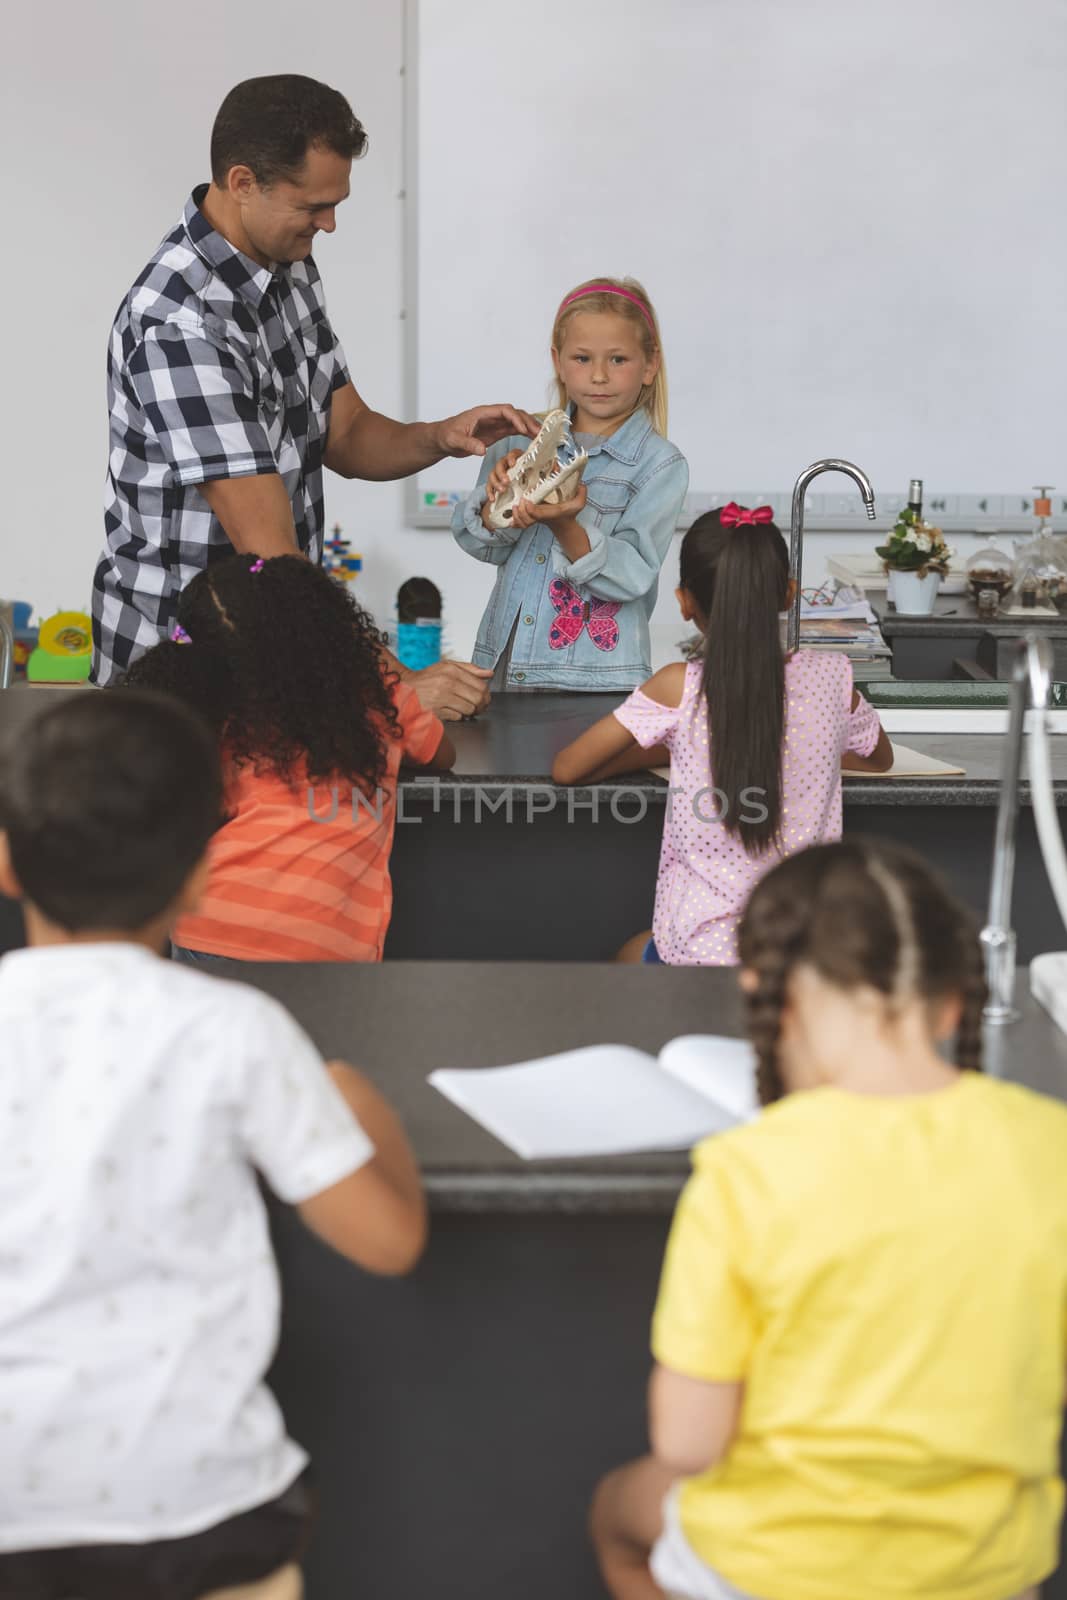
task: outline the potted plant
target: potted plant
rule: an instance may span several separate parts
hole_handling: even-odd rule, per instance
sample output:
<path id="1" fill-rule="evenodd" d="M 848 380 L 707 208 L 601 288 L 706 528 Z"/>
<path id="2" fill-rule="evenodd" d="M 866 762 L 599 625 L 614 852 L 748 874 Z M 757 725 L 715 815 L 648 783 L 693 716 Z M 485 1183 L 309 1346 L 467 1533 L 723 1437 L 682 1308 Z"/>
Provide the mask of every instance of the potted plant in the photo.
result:
<path id="1" fill-rule="evenodd" d="M 899 514 L 885 544 L 875 549 L 890 580 L 890 596 L 898 613 L 908 615 L 930 615 L 943 577 L 947 571 L 950 559 L 955 552 L 945 541 L 942 530 L 921 520 L 913 510 L 905 508 Z"/>

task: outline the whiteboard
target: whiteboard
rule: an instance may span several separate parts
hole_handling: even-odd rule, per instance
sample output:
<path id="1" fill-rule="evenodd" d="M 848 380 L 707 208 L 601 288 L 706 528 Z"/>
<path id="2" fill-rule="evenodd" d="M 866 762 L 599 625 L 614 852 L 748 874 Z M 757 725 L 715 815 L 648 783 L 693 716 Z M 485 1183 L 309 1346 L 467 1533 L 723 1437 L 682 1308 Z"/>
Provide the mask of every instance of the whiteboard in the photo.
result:
<path id="1" fill-rule="evenodd" d="M 941 522 L 975 525 L 979 498 L 993 496 L 1002 527 L 1038 482 L 1066 485 L 1062 389 L 1067 330 L 1067 0 L 610 0 L 537 0 L 529 6 L 501 6 L 498 0 L 408 0 L 408 362 L 411 415 L 443 417 L 463 405 L 499 400 L 543 410 L 550 391 L 548 343 L 555 306 L 571 286 L 598 273 L 638 276 L 658 307 L 670 386 L 671 436 L 689 459 L 694 495 L 758 493 L 780 505 L 806 463 L 832 454 L 854 460 L 871 475 L 883 513 L 902 504 L 912 475 L 941 497 Z M 408 513 L 425 522 L 428 495 L 470 488 L 475 464 L 449 460 L 421 475 Z M 853 508 L 850 483 L 822 478 L 824 516 L 808 524 L 833 526 Z"/>

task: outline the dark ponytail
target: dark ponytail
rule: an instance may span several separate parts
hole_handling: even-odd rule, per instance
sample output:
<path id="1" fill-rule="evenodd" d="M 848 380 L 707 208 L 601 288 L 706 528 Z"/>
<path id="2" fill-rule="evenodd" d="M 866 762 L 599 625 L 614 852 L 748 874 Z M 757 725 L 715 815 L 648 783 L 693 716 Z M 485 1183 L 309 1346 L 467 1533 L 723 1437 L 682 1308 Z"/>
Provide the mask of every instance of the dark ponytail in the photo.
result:
<path id="1" fill-rule="evenodd" d="M 703 686 L 708 708 L 710 766 L 727 830 L 739 836 L 748 854 L 760 854 L 778 838 L 782 810 L 781 760 L 785 710 L 784 662 L 778 615 L 785 610 L 789 577 L 788 555 L 782 535 L 772 522 L 723 527 L 719 509 L 697 518 L 682 542 L 679 579 L 706 619 L 703 664 Z"/>

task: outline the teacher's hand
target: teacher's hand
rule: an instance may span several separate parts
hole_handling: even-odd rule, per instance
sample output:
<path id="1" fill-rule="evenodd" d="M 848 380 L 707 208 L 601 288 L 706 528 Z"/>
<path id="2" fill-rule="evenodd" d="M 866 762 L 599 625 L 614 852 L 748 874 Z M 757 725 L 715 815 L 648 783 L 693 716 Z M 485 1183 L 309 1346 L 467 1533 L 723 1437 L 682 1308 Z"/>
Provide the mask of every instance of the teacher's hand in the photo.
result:
<path id="1" fill-rule="evenodd" d="M 460 457 L 469 455 L 482 456 L 495 443 L 504 438 L 517 435 L 535 438 L 541 427 L 533 416 L 508 404 L 475 407 L 435 424 L 436 443 L 442 455 Z"/>
<path id="2" fill-rule="evenodd" d="M 490 699 L 488 684 L 492 677 L 492 670 L 457 661 L 443 660 L 407 676 L 425 710 L 433 711 L 442 721 L 456 721 L 474 715 L 488 706 Z"/>

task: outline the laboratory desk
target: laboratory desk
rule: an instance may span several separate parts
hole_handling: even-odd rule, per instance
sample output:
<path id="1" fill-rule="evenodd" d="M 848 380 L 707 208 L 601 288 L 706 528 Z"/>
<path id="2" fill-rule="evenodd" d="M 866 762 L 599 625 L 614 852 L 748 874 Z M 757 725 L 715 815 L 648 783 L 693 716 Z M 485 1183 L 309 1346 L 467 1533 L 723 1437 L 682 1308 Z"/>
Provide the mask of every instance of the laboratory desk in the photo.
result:
<path id="1" fill-rule="evenodd" d="M 954 663 L 963 662 L 963 672 L 974 669 L 995 679 L 1010 678 L 1016 643 L 1024 632 L 1037 631 L 1050 642 L 1054 658 L 1054 678 L 1067 680 L 1067 616 L 1052 616 L 1040 611 L 1026 617 L 1000 615 L 990 622 L 980 619 L 973 599 L 967 594 L 938 596 L 931 616 L 902 615 L 885 599 L 872 599 L 871 605 L 883 636 L 892 653 L 892 674 L 899 679 L 950 679 L 960 674 Z"/>
<path id="2" fill-rule="evenodd" d="M 650 927 L 668 784 L 648 771 L 589 787 L 559 788 L 549 778 L 554 754 L 621 701 L 621 696 L 571 694 L 499 695 L 482 717 L 448 728 L 459 751 L 455 771 L 436 779 L 412 774 L 403 782 L 392 862 L 394 903 L 386 959 L 608 960 L 628 937 Z M 876 834 L 910 844 L 942 870 L 956 891 L 985 921 L 1002 748 L 1002 735 L 906 734 L 906 745 L 965 768 L 966 777 L 846 777 L 843 784 L 845 835 Z M 1063 946 L 1066 936 L 1043 871 L 1026 782 L 1021 784 L 1014 912 L 1020 960 Z M 1053 763 L 1058 803 L 1067 807 L 1067 738 L 1053 738 Z"/>
<path id="3" fill-rule="evenodd" d="M 459 751 L 456 770 L 438 778 L 410 772 L 401 782 L 392 868 L 395 904 L 385 952 L 387 959 L 550 960 L 609 960 L 626 939 L 650 926 L 668 785 L 649 771 L 590 787 L 558 788 L 549 777 L 554 754 L 622 700 L 620 696 L 576 694 L 499 695 L 482 717 L 448 727 Z M 846 777 L 843 784 L 845 833 L 874 834 L 911 844 L 943 871 L 954 888 L 984 921 L 992 852 L 1002 744 L 1001 735 L 907 735 L 906 744 L 966 768 L 966 776 L 905 779 Z M 1014 911 L 1020 961 L 1064 945 L 1065 934 L 1041 862 L 1026 782 L 1021 787 Z M 95 693 L 85 689 L 17 689 L 0 692 L 0 746 L 33 716 L 62 697 Z M 0 896 L 0 951 L 23 942 L 17 907 Z M 1067 806 L 1067 736 L 1051 741 L 1058 803 Z"/>
<path id="4" fill-rule="evenodd" d="M 307 1566 L 308 1600 L 414 1600 L 592 1600 L 601 1594 L 585 1535 L 586 1506 L 601 1473 L 645 1448 L 644 1404 L 650 1318 L 670 1212 L 689 1165 L 681 1153 L 525 1164 L 425 1083 L 433 1067 L 486 1067 L 586 1044 L 619 1041 L 655 1052 L 672 1036 L 695 1031 L 739 1032 L 741 1013 L 733 975 L 721 970 L 434 962 L 356 967 L 258 965 L 241 976 L 285 1002 L 325 1054 L 357 1061 L 400 1109 L 425 1174 L 432 1212 L 430 1245 L 410 1280 L 375 1281 L 313 1240 L 290 1211 L 275 1209 L 275 1236 L 284 1288 L 284 1330 L 271 1380 L 292 1430 L 315 1459 L 322 1502 Z M 1067 1042 L 1030 998 L 1022 971 L 1017 986 L 1023 1020 L 990 1035 L 986 1068 L 1067 1100 Z M 1047 1583 L 1044 1600 L 1067 1600 L 1067 1577 Z"/>

